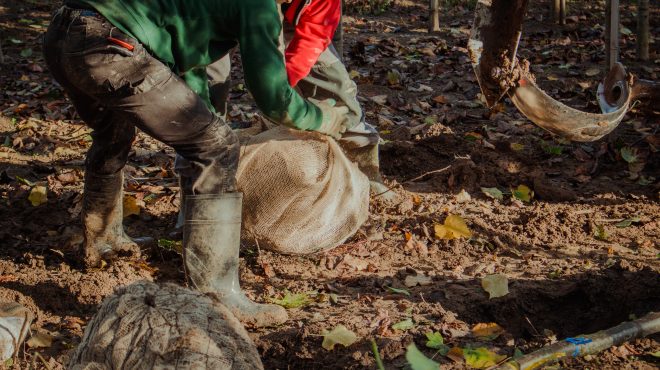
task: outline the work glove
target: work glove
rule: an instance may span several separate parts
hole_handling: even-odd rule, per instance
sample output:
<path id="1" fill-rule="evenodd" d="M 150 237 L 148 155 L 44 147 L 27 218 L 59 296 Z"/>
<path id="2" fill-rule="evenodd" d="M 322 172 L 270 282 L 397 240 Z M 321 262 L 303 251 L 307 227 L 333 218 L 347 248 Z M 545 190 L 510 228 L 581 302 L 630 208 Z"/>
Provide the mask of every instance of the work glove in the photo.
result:
<path id="1" fill-rule="evenodd" d="M 361 122 L 357 125 L 348 129 L 344 132 L 339 140 L 343 147 L 350 149 L 354 149 L 378 145 L 380 138 L 378 131 L 372 126 L 365 122 Z"/>
<path id="2" fill-rule="evenodd" d="M 347 117 L 349 110 L 347 106 L 335 106 L 336 103 L 334 99 L 326 99 L 321 101 L 311 98 L 307 99 L 317 106 L 322 112 L 322 124 L 318 129 L 314 130 L 337 139 L 341 139 L 341 134 L 346 131 Z"/>

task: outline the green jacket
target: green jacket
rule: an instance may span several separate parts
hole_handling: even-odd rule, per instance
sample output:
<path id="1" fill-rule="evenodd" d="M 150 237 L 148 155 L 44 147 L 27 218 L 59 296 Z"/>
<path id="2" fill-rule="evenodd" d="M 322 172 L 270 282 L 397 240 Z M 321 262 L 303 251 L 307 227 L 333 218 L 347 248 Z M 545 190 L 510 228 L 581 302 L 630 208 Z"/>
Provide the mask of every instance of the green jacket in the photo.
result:
<path id="1" fill-rule="evenodd" d="M 319 108 L 303 99 L 289 85 L 285 68 L 284 58 L 279 47 L 282 24 L 275 0 L 66 0 L 65 4 L 95 9 L 121 30 L 140 41 L 152 55 L 168 65 L 174 72 L 182 76 L 189 86 L 204 99 L 210 108 L 207 77 L 205 67 L 225 55 L 238 43 L 240 50 L 246 85 L 260 110 L 270 119 L 281 124 L 305 130 L 313 130 L 319 128 L 322 122 L 322 113 Z"/>

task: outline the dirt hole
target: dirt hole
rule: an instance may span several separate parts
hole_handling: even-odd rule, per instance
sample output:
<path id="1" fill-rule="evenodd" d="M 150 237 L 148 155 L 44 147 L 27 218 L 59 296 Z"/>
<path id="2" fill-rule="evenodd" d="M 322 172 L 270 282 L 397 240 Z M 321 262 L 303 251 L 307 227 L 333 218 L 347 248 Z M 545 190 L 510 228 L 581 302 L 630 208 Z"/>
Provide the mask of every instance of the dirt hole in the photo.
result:
<path id="1" fill-rule="evenodd" d="M 504 327 L 515 336 L 530 338 L 541 336 L 544 329 L 549 329 L 560 338 L 586 334 L 609 328 L 632 318 L 640 318 L 645 314 L 660 308 L 660 276 L 648 267 L 638 271 L 628 271 L 619 267 L 611 268 L 600 274 L 586 274 L 574 280 L 540 281 L 519 281 L 511 283 L 509 296 L 489 301 L 484 313 Z"/>

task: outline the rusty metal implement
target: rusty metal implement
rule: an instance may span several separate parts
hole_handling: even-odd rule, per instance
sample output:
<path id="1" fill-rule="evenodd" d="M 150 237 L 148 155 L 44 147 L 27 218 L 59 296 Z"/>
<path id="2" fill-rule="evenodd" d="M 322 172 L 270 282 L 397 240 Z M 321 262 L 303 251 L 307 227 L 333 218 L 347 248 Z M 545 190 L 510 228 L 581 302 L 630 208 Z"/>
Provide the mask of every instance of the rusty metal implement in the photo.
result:
<path id="1" fill-rule="evenodd" d="M 544 92 L 535 84 L 533 75 L 529 71 L 529 64 L 525 61 L 519 61 L 516 56 L 522 28 L 522 23 L 529 0 L 478 0 L 475 12 L 475 19 L 468 44 L 469 56 L 483 95 L 489 107 L 494 106 L 504 95 L 508 95 L 518 110 L 539 127 L 570 140 L 584 142 L 598 140 L 616 128 L 623 118 L 631 103 L 630 83 L 626 79 L 626 74 L 610 73 L 612 79 L 607 85 L 610 91 L 605 91 L 605 87 L 601 87 L 603 96 L 607 93 L 609 97 L 615 95 L 617 99 L 599 100 L 603 114 L 583 112 L 572 108 L 554 99 Z"/>

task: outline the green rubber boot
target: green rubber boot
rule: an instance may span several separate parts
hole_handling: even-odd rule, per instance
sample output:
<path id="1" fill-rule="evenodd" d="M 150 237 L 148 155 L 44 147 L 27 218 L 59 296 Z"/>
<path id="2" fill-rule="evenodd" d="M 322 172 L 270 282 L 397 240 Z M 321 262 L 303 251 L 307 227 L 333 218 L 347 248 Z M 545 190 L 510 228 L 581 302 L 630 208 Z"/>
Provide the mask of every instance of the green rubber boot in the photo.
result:
<path id="1" fill-rule="evenodd" d="M 284 308 L 277 305 L 256 303 L 247 298 L 239 286 L 239 254 L 241 225 L 242 193 L 226 193 L 217 195 L 189 195 L 185 197 L 184 224 L 183 228 L 184 264 L 187 279 L 192 286 L 202 292 L 216 294 L 219 300 L 244 324 L 255 327 L 275 326 L 286 322 L 288 316 Z"/>
<path id="2" fill-rule="evenodd" d="M 84 185 L 82 214 L 84 241 L 83 246 L 84 262 L 87 267 L 98 267 L 102 259 L 108 261 L 114 259 L 119 252 L 129 252 L 135 257 L 140 257 L 140 249 L 137 242 L 126 235 L 123 228 L 123 175 L 121 171 L 111 175 L 104 175 L 96 174 L 91 171 L 86 171 Z M 148 238 L 142 238 L 138 242 L 148 242 Z"/>

